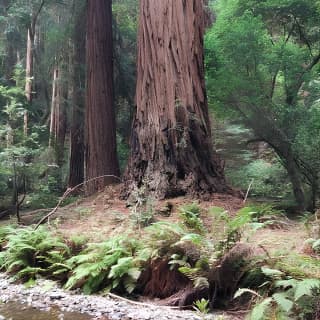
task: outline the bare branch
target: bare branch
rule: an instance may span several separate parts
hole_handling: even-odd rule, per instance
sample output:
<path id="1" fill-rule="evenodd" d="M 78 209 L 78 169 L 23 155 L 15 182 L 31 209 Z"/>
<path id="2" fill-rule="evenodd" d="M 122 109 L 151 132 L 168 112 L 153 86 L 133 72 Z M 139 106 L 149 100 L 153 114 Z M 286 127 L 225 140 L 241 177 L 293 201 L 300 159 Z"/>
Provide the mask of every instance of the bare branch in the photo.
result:
<path id="1" fill-rule="evenodd" d="M 68 188 L 63 195 L 54 209 L 51 211 L 38 222 L 34 229 L 35 230 L 46 220 L 56 212 L 64 200 L 76 190 L 81 186 L 86 184 L 86 183 L 90 182 L 103 178 L 114 178 L 119 180 L 120 181 L 122 180 L 118 177 L 114 175 L 101 175 L 103 176 L 96 177 L 85 181 L 79 184 L 72 188 Z"/>

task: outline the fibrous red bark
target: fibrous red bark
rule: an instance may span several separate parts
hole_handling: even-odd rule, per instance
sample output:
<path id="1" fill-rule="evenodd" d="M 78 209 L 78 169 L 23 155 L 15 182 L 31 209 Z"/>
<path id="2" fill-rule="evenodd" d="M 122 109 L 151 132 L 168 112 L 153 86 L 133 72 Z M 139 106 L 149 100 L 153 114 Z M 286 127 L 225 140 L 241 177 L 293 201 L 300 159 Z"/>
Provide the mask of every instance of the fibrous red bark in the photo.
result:
<path id="1" fill-rule="evenodd" d="M 87 34 L 86 51 L 87 73 L 86 110 L 86 135 L 85 170 L 86 180 L 90 180 L 103 175 L 110 175 L 119 176 L 119 169 L 116 148 L 116 131 L 113 90 L 113 61 L 112 38 L 112 17 L 111 0 L 88 0 L 87 7 Z M 111 177 L 107 177 L 92 181 L 86 185 L 86 193 L 90 194 L 104 187 L 105 185 L 114 181 Z"/>
<path id="2" fill-rule="evenodd" d="M 71 87 L 72 105 L 72 113 L 70 129 L 70 154 L 68 187 L 72 188 L 82 183 L 84 179 L 84 110 L 84 81 L 85 77 L 83 70 L 85 63 L 85 42 L 86 22 L 83 18 L 86 8 L 85 4 L 79 8 L 77 7 L 75 18 L 75 25 L 73 33 L 73 44 L 71 64 L 71 75 L 72 83 Z M 76 1 L 74 1 L 74 5 L 76 8 Z"/>
<path id="3" fill-rule="evenodd" d="M 127 183 L 126 188 L 130 191 L 133 185 L 139 186 L 143 185 L 158 198 L 187 194 L 207 195 L 213 192 L 224 192 L 229 190 L 224 179 L 223 169 L 217 156 L 213 150 L 204 78 L 203 45 L 203 39 L 205 16 L 203 0 L 141 0 L 138 47 L 138 73 L 136 93 L 137 109 L 133 124 L 131 142 L 131 152 L 126 174 Z"/>

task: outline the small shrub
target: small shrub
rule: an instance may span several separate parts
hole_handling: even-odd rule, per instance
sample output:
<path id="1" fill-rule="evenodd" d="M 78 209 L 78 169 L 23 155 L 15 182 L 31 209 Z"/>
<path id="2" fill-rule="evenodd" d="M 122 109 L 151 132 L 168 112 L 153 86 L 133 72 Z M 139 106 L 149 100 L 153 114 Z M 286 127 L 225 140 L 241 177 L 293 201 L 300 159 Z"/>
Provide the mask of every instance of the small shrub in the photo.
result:
<path id="1" fill-rule="evenodd" d="M 287 196 L 291 193 L 291 187 L 285 170 L 280 163 L 275 161 L 269 162 L 263 159 L 259 159 L 250 162 L 249 164 L 245 166 L 240 169 L 233 169 L 226 172 L 226 176 L 227 175 L 232 185 L 239 188 L 243 190 L 247 190 L 249 184 L 253 181 L 252 187 L 249 195 L 255 196 L 272 197 L 279 197 L 283 198 Z"/>
<path id="2" fill-rule="evenodd" d="M 53 276 L 57 272 L 62 273 L 61 267 L 63 266 L 66 259 L 70 253 L 69 248 L 61 237 L 50 234 L 46 228 L 41 225 L 37 230 L 33 230 L 31 227 L 20 229 L 12 229 L 6 236 L 6 244 L 4 248 L 5 250 L 0 253 L 0 260 L 4 269 L 10 273 L 15 274 L 15 277 L 26 281 L 34 277 L 38 274 L 43 275 L 49 275 Z M 64 272 L 68 270 L 63 267 Z"/>
<path id="3" fill-rule="evenodd" d="M 188 228 L 192 229 L 201 233 L 203 233 L 205 230 L 203 223 L 200 217 L 201 208 L 198 204 L 194 202 L 195 203 L 185 205 L 180 207 L 179 206 L 178 212 L 179 210 L 179 215 L 183 222 Z"/>
<path id="4" fill-rule="evenodd" d="M 133 224 L 139 226 L 139 228 L 146 227 L 150 225 L 150 224 L 154 222 L 154 215 L 155 217 L 153 205 L 151 202 L 147 202 L 144 206 L 140 207 L 136 207 L 132 210 L 130 215 L 130 219 Z"/>
<path id="5" fill-rule="evenodd" d="M 200 300 L 198 300 L 194 302 L 194 309 L 202 314 L 208 314 L 210 310 L 209 305 L 209 300 L 203 298 Z"/>
<path id="6" fill-rule="evenodd" d="M 144 181 L 142 186 L 139 188 L 137 187 L 132 191 L 130 199 L 131 211 L 130 218 L 134 225 L 137 225 L 139 228 L 147 226 L 154 222 L 154 214 L 155 216 L 154 209 L 153 200 L 148 197 L 146 186 L 147 182 Z"/>
<path id="7" fill-rule="evenodd" d="M 311 319 L 318 302 L 318 296 L 320 289 L 320 280 L 307 278 L 302 280 L 286 276 L 286 274 L 280 270 L 268 268 L 267 266 L 260 268 L 265 277 L 265 281 L 260 286 L 256 284 L 261 294 L 259 292 L 249 289 L 239 289 L 236 293 L 234 297 L 238 297 L 245 293 L 248 293 L 258 297 L 258 301 L 253 308 L 250 314 L 250 320 L 268 320 L 274 319 L 276 314 L 276 319 L 295 319 L 300 320 Z"/>
<path id="8" fill-rule="evenodd" d="M 72 269 L 72 273 L 65 286 L 69 289 L 73 289 L 78 287 L 82 287 L 84 293 L 88 294 L 102 290 L 113 290 L 122 291 L 124 288 L 129 294 L 134 290 L 136 282 L 140 275 L 139 261 L 134 257 L 139 244 L 136 240 L 127 241 L 127 236 L 120 236 L 101 243 L 95 243 L 89 244 L 87 248 L 78 255 L 71 258 L 67 261 L 67 265 Z"/>

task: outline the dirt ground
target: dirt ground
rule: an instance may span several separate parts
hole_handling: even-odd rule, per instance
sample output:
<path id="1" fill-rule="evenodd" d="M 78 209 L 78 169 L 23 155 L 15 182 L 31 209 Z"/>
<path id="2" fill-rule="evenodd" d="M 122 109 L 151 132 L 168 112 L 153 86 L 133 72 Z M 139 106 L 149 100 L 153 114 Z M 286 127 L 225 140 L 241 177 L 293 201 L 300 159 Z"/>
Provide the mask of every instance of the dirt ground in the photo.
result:
<path id="1" fill-rule="evenodd" d="M 137 232 L 143 232 L 133 224 L 131 216 L 134 211 L 135 203 L 122 200 L 119 199 L 119 188 L 109 187 L 103 192 L 87 198 L 80 198 L 72 204 L 63 207 L 59 207 L 56 211 L 49 219 L 49 223 L 52 227 L 57 228 L 67 237 L 78 236 L 83 236 L 87 238 L 89 242 L 95 242 L 102 241 L 111 236 L 132 232 L 136 237 Z M 260 229 L 254 233 L 249 229 L 244 230 L 241 242 L 248 243 L 257 248 L 261 248 L 268 256 L 286 257 L 294 253 L 309 256 L 304 243 L 310 236 L 302 222 L 290 220 L 284 217 L 279 225 L 282 227 Z M 208 201 L 199 201 L 185 197 L 180 197 L 172 199 L 160 201 L 151 200 L 150 203 L 154 212 L 155 221 L 167 221 L 175 222 L 179 221 L 179 207 L 197 201 L 205 213 L 210 207 L 217 207 L 222 208 L 229 213 L 230 216 L 234 216 L 244 205 L 243 200 L 229 195 L 216 194 Z M 25 224 L 35 223 L 46 213 L 51 212 L 47 210 L 46 212 L 37 211 L 35 212 L 25 212 L 22 217 Z M 214 215 L 201 214 L 207 230 L 212 230 L 212 226 L 215 226 Z M 244 319 L 246 310 L 228 313 L 228 319 Z M 317 274 L 311 274 L 320 277 L 320 270 Z M 171 212 L 165 212 L 169 206 Z"/>
<path id="2" fill-rule="evenodd" d="M 49 224 L 53 225 L 68 236 L 77 235 L 83 235 L 87 236 L 89 240 L 99 241 L 111 236 L 124 232 L 128 232 L 133 226 L 130 217 L 134 211 L 135 203 L 122 200 L 119 199 L 119 192 L 118 188 L 109 188 L 102 192 L 87 198 L 79 198 L 76 202 L 64 207 L 59 207 L 55 213 L 49 219 Z M 220 194 L 215 194 L 210 201 L 200 201 L 185 197 L 180 197 L 161 201 L 149 200 L 149 204 L 154 212 L 155 221 L 170 221 L 175 222 L 179 220 L 178 215 L 178 208 L 183 205 L 192 203 L 196 201 L 204 210 L 214 207 L 220 207 L 225 209 L 231 215 L 235 215 L 238 210 L 243 206 L 243 200 L 230 195 Z M 22 216 L 22 220 L 24 224 L 36 223 L 46 212 L 39 210 L 32 212 L 25 212 Z M 204 216 L 204 223 L 209 226 L 213 224 L 213 220 Z M 170 213 L 163 214 L 164 208 L 170 207 Z"/>

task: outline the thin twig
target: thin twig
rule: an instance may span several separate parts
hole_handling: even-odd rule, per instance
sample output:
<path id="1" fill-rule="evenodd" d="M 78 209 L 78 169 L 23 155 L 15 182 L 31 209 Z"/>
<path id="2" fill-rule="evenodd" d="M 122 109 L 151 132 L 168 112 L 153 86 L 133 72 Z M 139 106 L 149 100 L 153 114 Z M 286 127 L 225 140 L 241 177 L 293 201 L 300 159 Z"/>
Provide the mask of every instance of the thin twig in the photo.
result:
<path id="1" fill-rule="evenodd" d="M 259 246 L 264 252 L 267 256 L 269 260 L 273 260 L 273 259 L 270 255 L 267 249 L 261 244 L 259 244 Z"/>
<path id="2" fill-rule="evenodd" d="M 245 196 L 243 202 L 243 204 L 245 204 L 247 200 L 250 190 L 254 181 L 254 179 L 252 179 L 251 183 L 249 185 Z"/>
<path id="3" fill-rule="evenodd" d="M 118 177 L 114 175 L 104 175 L 90 179 L 87 180 L 79 184 L 72 188 L 68 188 L 60 199 L 55 208 L 51 211 L 38 222 L 34 229 L 35 230 L 46 220 L 57 211 L 60 206 L 65 199 L 76 190 L 81 186 L 89 182 L 95 181 L 95 180 L 103 178 L 114 178 L 119 180 L 120 181 L 122 180 Z"/>

